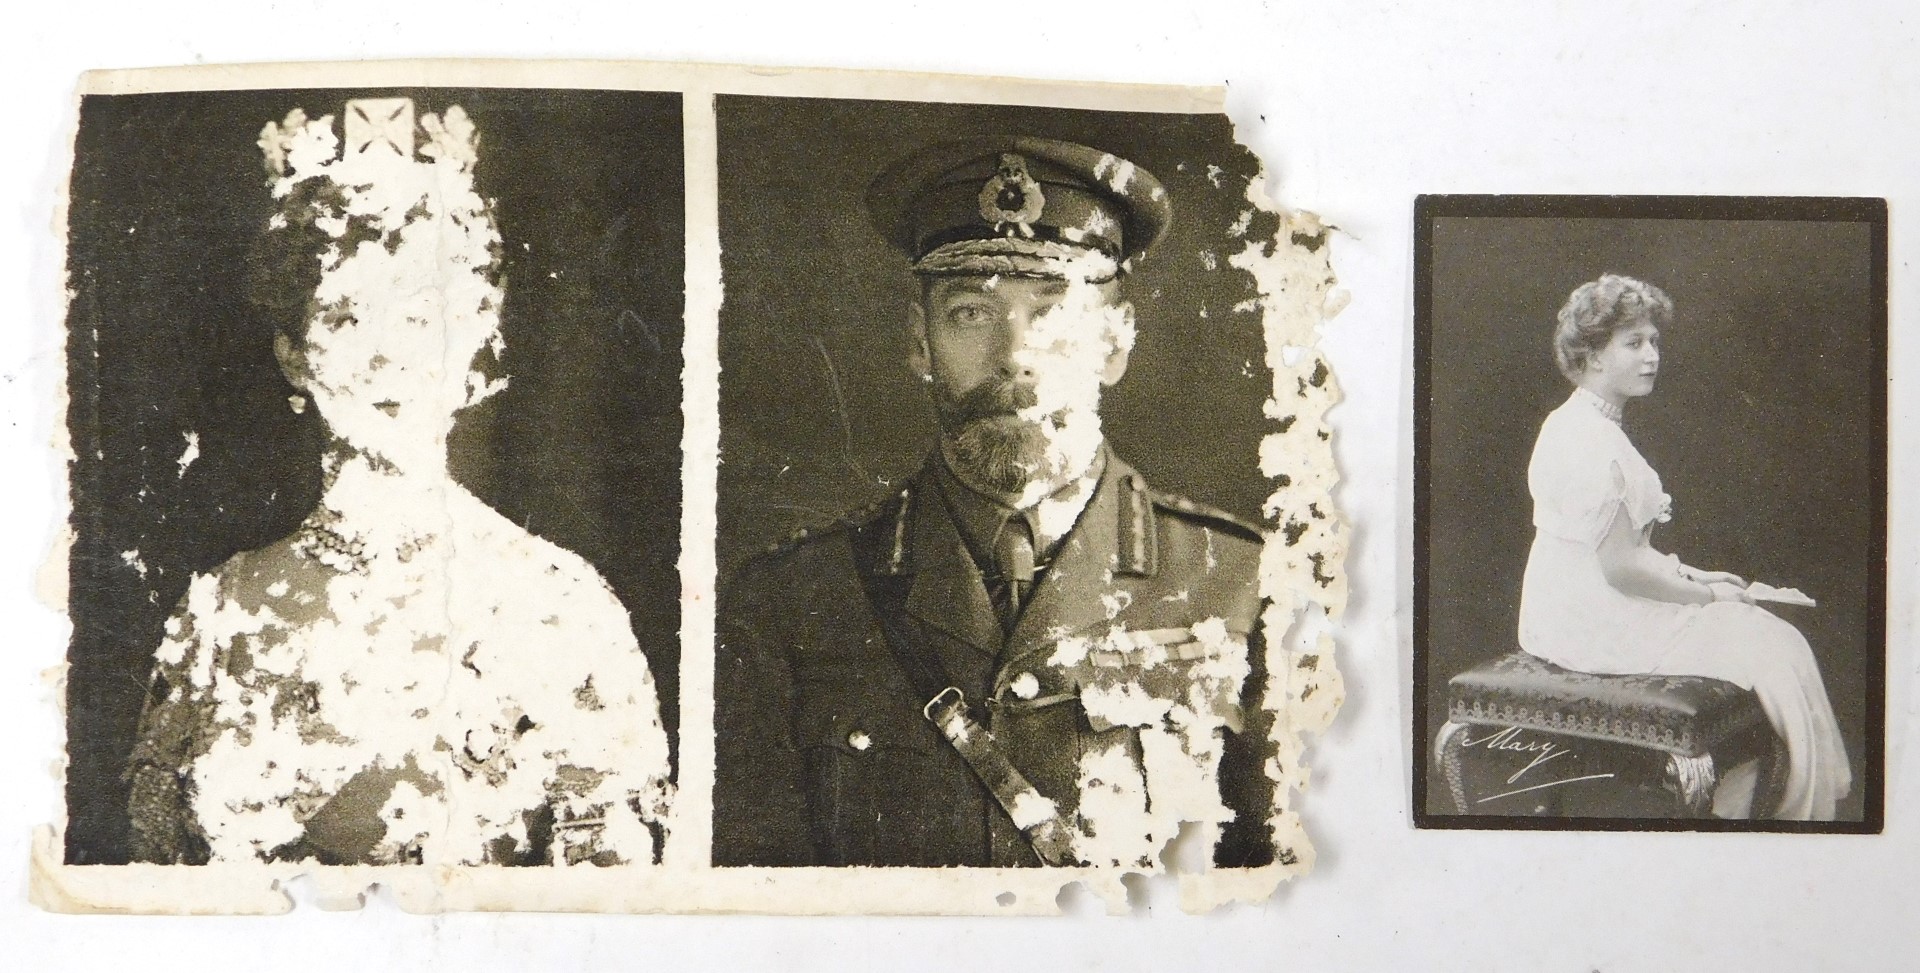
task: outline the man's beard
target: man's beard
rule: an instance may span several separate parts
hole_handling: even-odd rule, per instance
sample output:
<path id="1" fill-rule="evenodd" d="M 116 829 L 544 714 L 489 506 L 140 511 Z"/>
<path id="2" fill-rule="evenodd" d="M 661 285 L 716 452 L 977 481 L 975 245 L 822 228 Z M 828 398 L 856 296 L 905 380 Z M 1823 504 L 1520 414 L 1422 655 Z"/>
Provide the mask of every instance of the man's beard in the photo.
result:
<path id="1" fill-rule="evenodd" d="M 1034 388 L 1005 379 L 990 379 L 957 397 L 942 392 L 935 395 L 935 406 L 945 438 L 946 455 L 956 472 L 977 486 L 1004 494 L 1020 494 L 1030 483 L 1050 480 L 1068 473 L 1069 453 L 1056 441 L 1072 415 L 1064 410 L 1035 419 L 1022 416 L 1020 411 L 1033 409 L 1038 402 Z"/>

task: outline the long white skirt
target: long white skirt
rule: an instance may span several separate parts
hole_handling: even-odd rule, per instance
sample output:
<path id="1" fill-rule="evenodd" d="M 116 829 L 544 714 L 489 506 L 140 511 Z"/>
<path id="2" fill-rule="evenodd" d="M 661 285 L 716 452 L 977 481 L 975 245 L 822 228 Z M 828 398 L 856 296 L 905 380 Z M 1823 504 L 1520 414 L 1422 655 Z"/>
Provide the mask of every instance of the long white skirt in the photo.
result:
<path id="1" fill-rule="evenodd" d="M 1830 820 L 1853 780 L 1834 714 L 1810 646 L 1794 626 L 1758 606 L 1727 601 L 1697 607 L 1656 601 L 1623 594 L 1606 582 L 1591 548 L 1542 535 L 1535 540 L 1524 583 L 1518 636 L 1525 651 L 1568 669 L 1603 674 L 1700 675 L 1728 681 L 1754 692 L 1774 729 L 1787 746 L 1789 765 L 1784 797 L 1772 816 L 1785 820 Z"/>
<path id="2" fill-rule="evenodd" d="M 1652 669 L 1653 674 L 1705 676 L 1724 680 L 1754 691 L 1775 732 L 1785 741 L 1789 762 L 1785 791 L 1773 817 L 1783 820 L 1832 820 L 1839 801 L 1848 793 L 1852 780 L 1848 759 L 1827 693 L 1808 643 L 1795 627 L 1758 606 L 1724 602 L 1699 607 L 1697 618 L 1685 628 L 1670 652 Z"/>

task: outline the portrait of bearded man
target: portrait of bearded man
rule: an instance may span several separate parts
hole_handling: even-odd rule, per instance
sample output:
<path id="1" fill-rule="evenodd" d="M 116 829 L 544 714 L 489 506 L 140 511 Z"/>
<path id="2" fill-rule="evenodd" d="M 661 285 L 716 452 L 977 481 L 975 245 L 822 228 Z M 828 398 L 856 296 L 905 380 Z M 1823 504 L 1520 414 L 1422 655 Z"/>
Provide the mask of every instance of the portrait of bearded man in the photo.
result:
<path id="1" fill-rule="evenodd" d="M 1255 866 L 1273 861 L 1271 755 L 1258 578 L 1262 532 L 1235 517 L 1154 488 L 1111 448 L 1101 429 L 1101 391 L 1123 380 L 1134 343 L 1137 315 L 1123 292 L 1130 267 L 1163 234 L 1174 214 L 1166 190 L 1146 169 L 1094 147 L 1028 135 L 940 142 L 884 168 L 865 194 L 873 227 L 904 256 L 920 287 L 907 311 L 909 362 L 932 402 L 940 432 L 923 465 L 868 507 L 773 545 L 724 581 L 716 619 L 714 857 L 715 865 L 1148 866 L 1186 822 L 1201 826 L 1219 866 Z"/>

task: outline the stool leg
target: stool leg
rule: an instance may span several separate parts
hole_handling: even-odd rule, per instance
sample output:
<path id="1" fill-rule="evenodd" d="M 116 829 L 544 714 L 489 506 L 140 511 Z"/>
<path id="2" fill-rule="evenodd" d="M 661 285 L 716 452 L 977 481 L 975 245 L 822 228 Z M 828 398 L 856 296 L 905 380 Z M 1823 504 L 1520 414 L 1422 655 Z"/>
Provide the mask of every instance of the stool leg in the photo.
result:
<path id="1" fill-rule="evenodd" d="M 1434 756 L 1446 782 L 1457 813 L 1464 814 L 1468 813 L 1461 760 L 1462 746 L 1462 733 L 1467 725 L 1448 720 L 1440 729 L 1435 739 Z"/>
<path id="2" fill-rule="evenodd" d="M 1690 757 L 1674 754 L 1669 756 L 1666 771 L 1666 787 L 1677 796 L 1684 810 L 1694 817 L 1710 816 L 1713 795 L 1718 783 L 1717 774 L 1711 753 Z"/>

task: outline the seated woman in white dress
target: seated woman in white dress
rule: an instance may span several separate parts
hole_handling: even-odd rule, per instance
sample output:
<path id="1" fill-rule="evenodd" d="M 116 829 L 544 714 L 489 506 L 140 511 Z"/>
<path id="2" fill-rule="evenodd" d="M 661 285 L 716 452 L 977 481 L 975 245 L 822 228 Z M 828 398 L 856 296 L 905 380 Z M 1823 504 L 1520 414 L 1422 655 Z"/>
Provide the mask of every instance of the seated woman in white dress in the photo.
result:
<path id="1" fill-rule="evenodd" d="M 1725 680 L 1752 690 L 1788 751 L 1789 763 L 1782 800 L 1776 809 L 1754 809 L 1784 820 L 1830 820 L 1852 784 L 1848 761 L 1818 667 L 1807 642 L 1795 627 L 1753 603 L 1744 581 L 1731 573 L 1693 569 L 1650 545 L 1653 527 L 1671 518 L 1671 502 L 1658 477 L 1629 439 L 1621 422 L 1628 401 L 1652 393 L 1660 364 L 1660 331 L 1671 323 L 1674 305 L 1661 289 L 1631 278 L 1608 274 L 1575 290 L 1559 313 L 1554 352 L 1560 371 L 1576 386 L 1571 397 L 1544 420 L 1528 470 L 1536 537 L 1526 566 L 1519 621 L 1519 643 L 1529 653 L 1565 668 L 1600 674 L 1696 675 Z"/>

